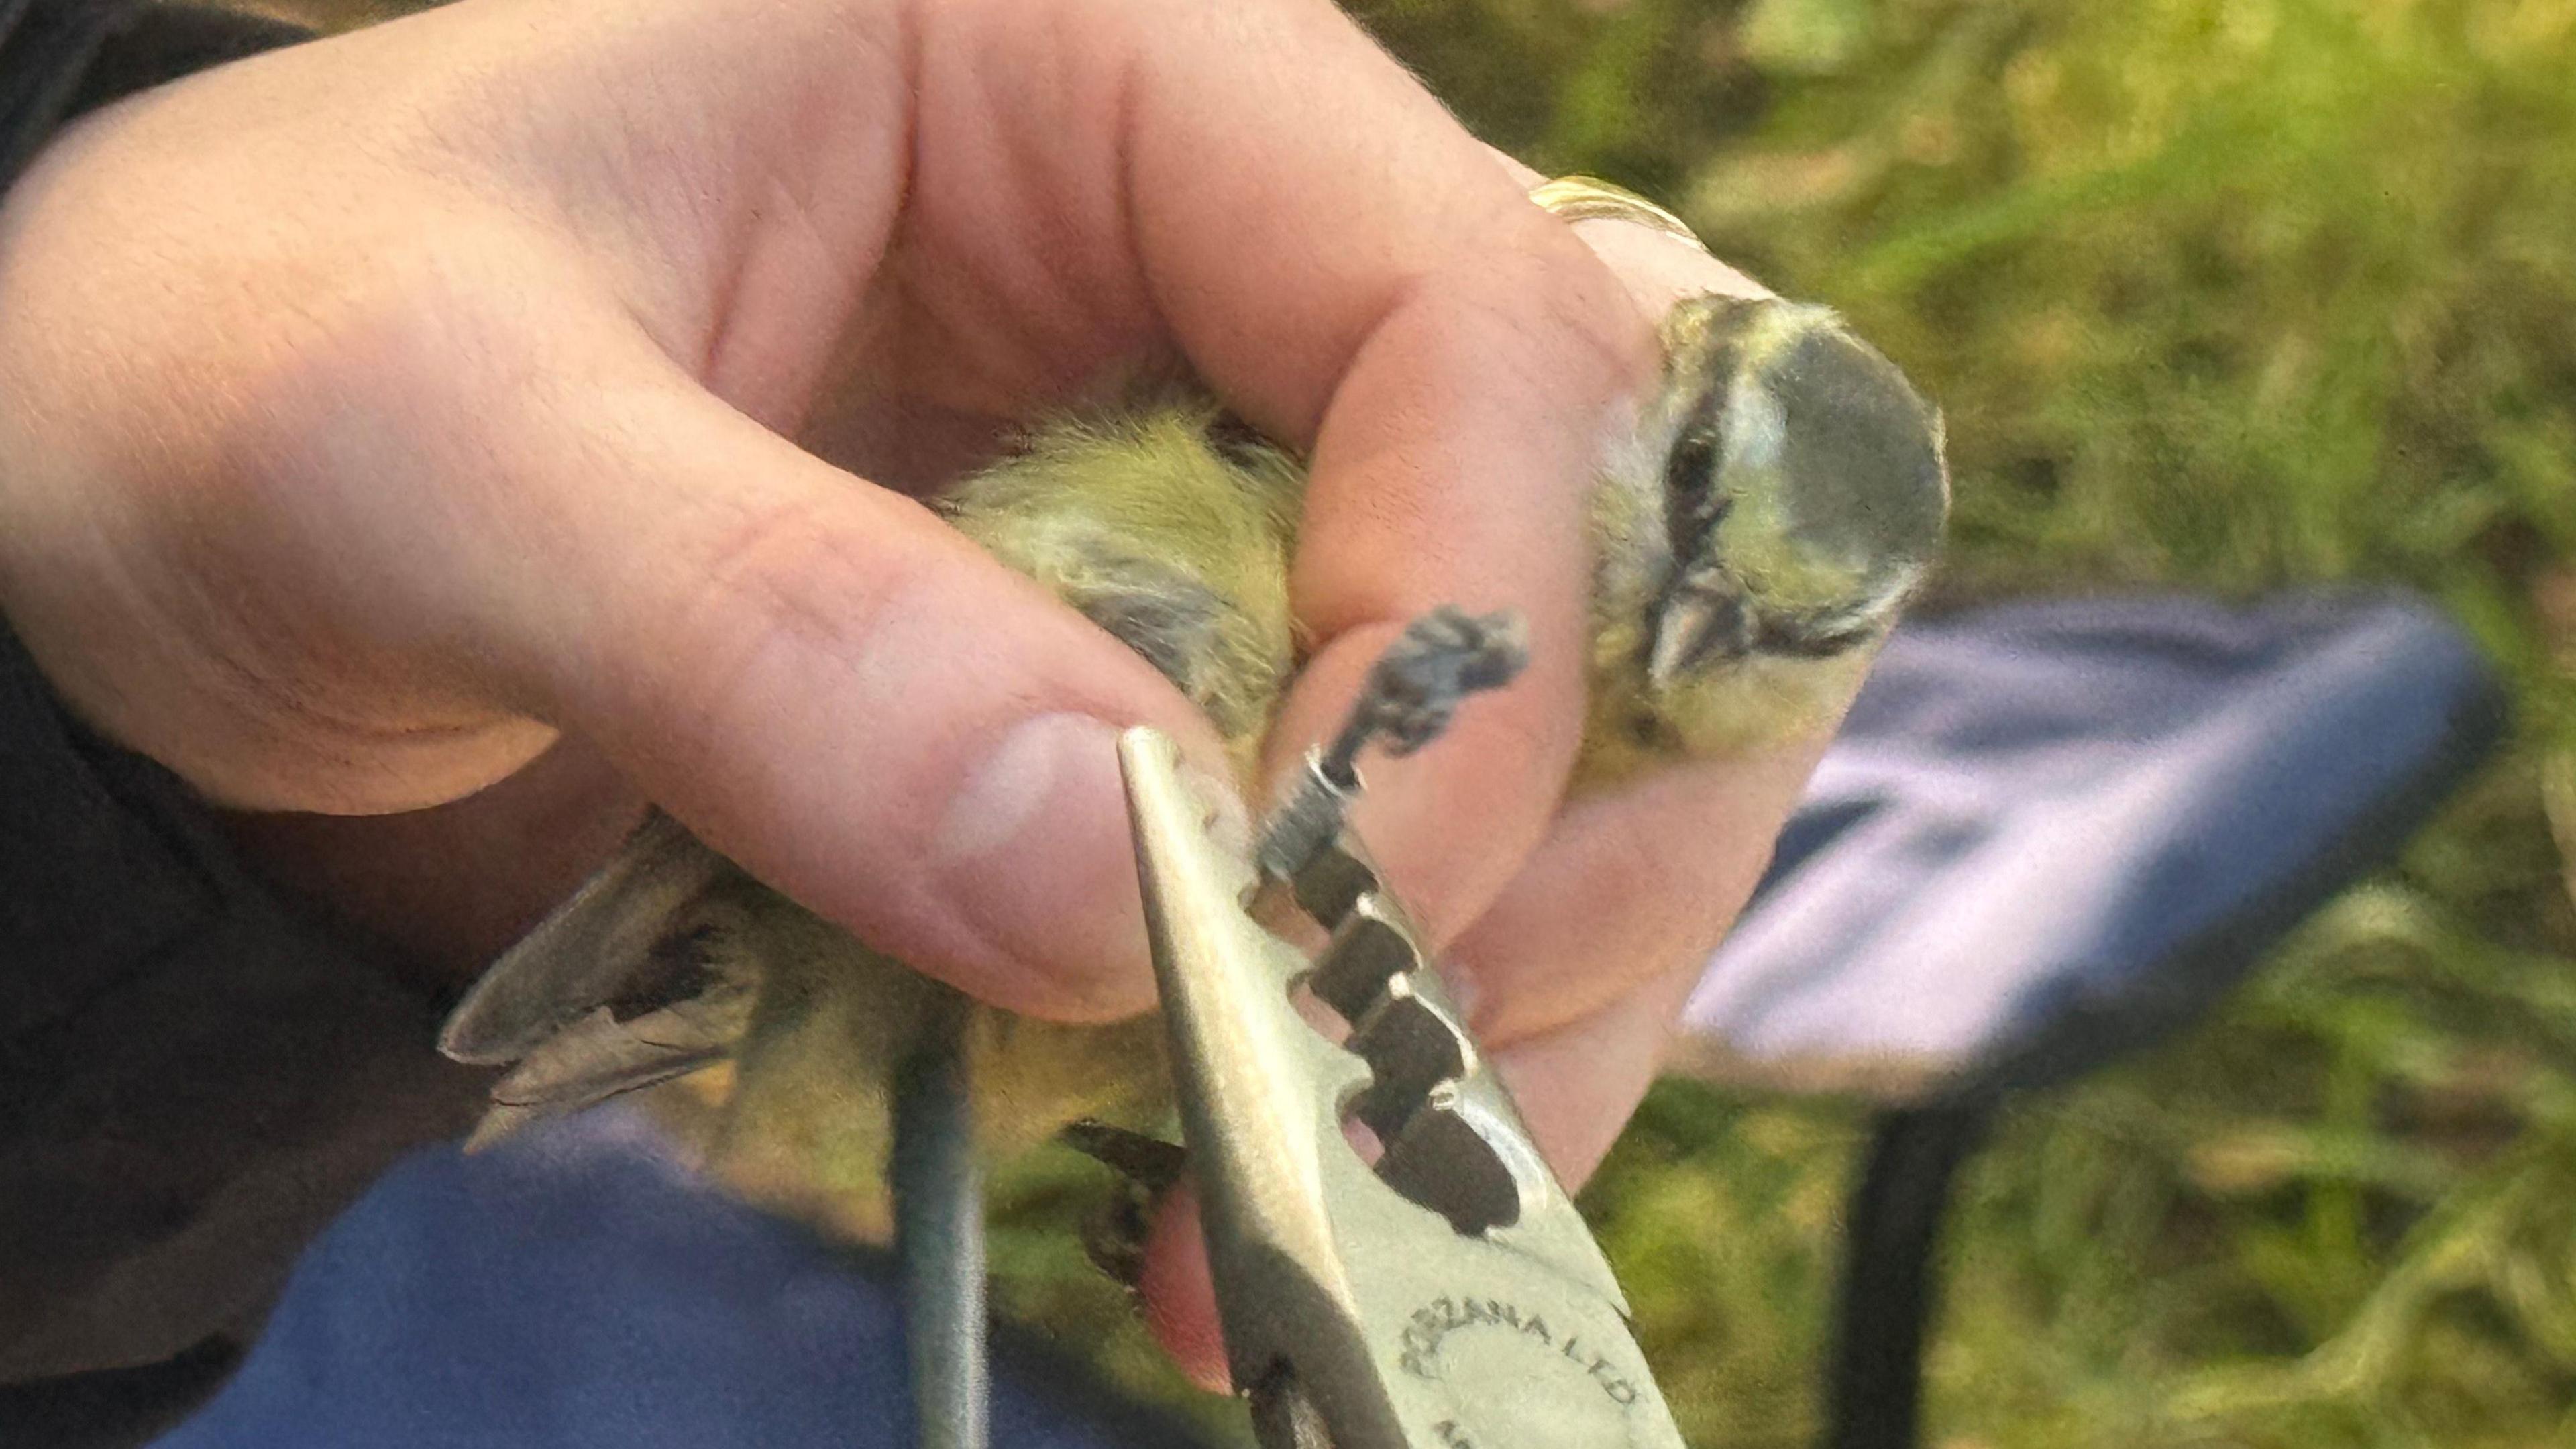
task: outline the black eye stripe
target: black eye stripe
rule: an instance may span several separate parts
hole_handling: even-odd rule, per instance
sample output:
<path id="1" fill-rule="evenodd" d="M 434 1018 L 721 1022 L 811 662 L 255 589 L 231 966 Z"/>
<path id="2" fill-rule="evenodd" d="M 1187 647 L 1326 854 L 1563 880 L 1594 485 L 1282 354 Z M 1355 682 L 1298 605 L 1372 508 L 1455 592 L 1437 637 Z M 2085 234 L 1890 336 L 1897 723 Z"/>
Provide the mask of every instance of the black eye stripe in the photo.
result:
<path id="1" fill-rule="evenodd" d="M 1723 518 L 1732 500 L 1714 490 L 1716 471 L 1724 454 L 1728 416 L 1726 390 L 1721 386 L 1705 392 L 1695 403 L 1667 456 L 1664 481 L 1668 532 L 1678 546 L 1696 540 Z"/>
<path id="2" fill-rule="evenodd" d="M 1677 441 L 1667 465 L 1667 485 L 1677 496 L 1706 490 L 1720 453 L 1721 440 L 1713 436 L 1695 432 L 1686 435 Z"/>

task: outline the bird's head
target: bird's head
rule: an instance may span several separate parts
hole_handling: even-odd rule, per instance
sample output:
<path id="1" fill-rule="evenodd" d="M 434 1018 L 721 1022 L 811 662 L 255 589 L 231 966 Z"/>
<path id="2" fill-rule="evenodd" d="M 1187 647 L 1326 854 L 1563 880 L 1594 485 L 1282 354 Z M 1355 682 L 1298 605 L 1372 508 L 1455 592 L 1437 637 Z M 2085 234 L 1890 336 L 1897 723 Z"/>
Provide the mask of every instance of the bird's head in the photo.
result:
<path id="1" fill-rule="evenodd" d="M 1777 300 L 1709 296 L 1680 303 L 1666 323 L 1667 372 L 1659 400 L 1664 518 L 1671 567 L 1650 607 L 1645 662 L 1650 679 L 1664 685 L 1757 656 L 1826 659 L 1872 642 L 1884 632 L 1935 556 L 1949 500 L 1940 417 L 1891 362 L 1854 336 L 1828 308 Z"/>
<path id="2" fill-rule="evenodd" d="M 1787 301 L 1708 295 L 1677 303 L 1664 323 L 1665 374 L 1644 413 L 1626 469 L 1624 518 L 1612 529 L 1634 561 L 1616 588 L 1620 659 L 1597 662 L 1623 685 L 1609 705 L 1639 747 L 1707 754 L 1801 732 L 1838 707 L 1936 554 L 1949 500 L 1940 415 L 1887 359 L 1854 336 L 1830 309 Z"/>

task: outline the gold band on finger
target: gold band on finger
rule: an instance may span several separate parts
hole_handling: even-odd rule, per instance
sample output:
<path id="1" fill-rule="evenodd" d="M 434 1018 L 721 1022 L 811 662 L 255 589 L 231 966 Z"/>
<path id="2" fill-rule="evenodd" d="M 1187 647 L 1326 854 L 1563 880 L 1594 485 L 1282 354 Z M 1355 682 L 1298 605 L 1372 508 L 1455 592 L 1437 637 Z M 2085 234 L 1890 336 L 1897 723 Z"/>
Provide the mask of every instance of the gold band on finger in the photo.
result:
<path id="1" fill-rule="evenodd" d="M 1708 248 L 1695 232 L 1676 215 L 1639 194 L 1593 177 L 1574 175 L 1551 179 L 1530 190 L 1531 201 L 1569 223 L 1599 219 L 1627 221 L 1682 239 L 1706 254 Z"/>

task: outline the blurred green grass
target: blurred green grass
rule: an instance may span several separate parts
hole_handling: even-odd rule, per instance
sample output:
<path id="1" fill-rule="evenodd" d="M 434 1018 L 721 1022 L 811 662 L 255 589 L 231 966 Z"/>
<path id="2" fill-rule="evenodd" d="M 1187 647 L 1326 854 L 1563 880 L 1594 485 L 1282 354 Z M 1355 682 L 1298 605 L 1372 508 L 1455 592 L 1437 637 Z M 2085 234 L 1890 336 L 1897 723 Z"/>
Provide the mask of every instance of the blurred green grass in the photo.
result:
<path id="1" fill-rule="evenodd" d="M 1958 481 L 1957 527 L 1935 607 L 2010 594 L 2168 584 L 2233 596 L 2306 579 L 2402 580 L 2443 599 L 2512 675 L 2521 713 L 2512 747 L 2390 871 L 2322 911 L 2212 1021 L 2163 1049 L 2014 1110 L 1961 1186 L 1930 1388 L 1928 1443 L 1953 1449 L 2413 1449 L 2576 1444 L 2576 80 L 2576 0 L 1354 0 L 1352 8 L 1482 134 L 1547 171 L 1602 174 L 1674 203 L 1718 249 L 1781 290 L 1840 306 L 1945 405 Z M 1657 1373 L 1703 1449 L 1809 1443 L 1845 1182 L 1864 1124 L 1852 1107 L 1660 1086 L 1584 1200 L 1631 1289 Z M 1183 1393 L 1149 1353 L 1120 1295 L 1079 1263 L 1064 1229 L 1102 1196 L 1096 1171 L 1047 1153 L 1006 1177 L 993 1254 L 1005 1305 L 1093 1345 L 1118 1375 L 1241 1432 L 1227 1405 Z M 412 0 L 272 0 L 286 10 L 400 10 Z"/>

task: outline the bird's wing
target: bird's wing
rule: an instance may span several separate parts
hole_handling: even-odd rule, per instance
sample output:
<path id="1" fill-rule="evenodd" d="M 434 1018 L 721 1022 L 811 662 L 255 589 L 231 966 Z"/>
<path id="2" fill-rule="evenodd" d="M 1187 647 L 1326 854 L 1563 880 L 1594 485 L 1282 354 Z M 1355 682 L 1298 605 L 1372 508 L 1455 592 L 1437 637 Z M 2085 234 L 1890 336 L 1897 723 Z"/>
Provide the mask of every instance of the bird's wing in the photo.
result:
<path id="1" fill-rule="evenodd" d="M 660 1005 L 689 993 L 686 977 L 697 963 L 672 947 L 674 936 L 685 932 L 691 905 L 740 872 L 657 811 L 597 874 L 485 972 L 447 1020 L 438 1043 L 443 1054 L 471 1065 L 506 1065 L 520 1061 L 594 1009 L 616 1003 Z"/>
<path id="2" fill-rule="evenodd" d="M 738 975 L 659 1010 L 621 1020 L 611 1008 L 602 1005 L 545 1040 L 491 1089 L 491 1107 L 466 1146 L 475 1151 L 534 1121 L 588 1107 L 613 1096 L 672 1080 L 726 1058 L 746 1031 L 755 995 L 753 981 Z"/>
<path id="3" fill-rule="evenodd" d="M 462 1062 L 513 1067 L 492 1091 L 492 1108 L 468 1146 L 485 1146 L 520 1126 L 685 1074 L 728 1055 L 747 1031 L 762 972 L 758 952 L 745 941 L 741 894 L 760 888 L 666 817 L 657 814 L 576 894 L 490 968 L 449 1019 L 440 1039 L 442 1052 Z"/>

